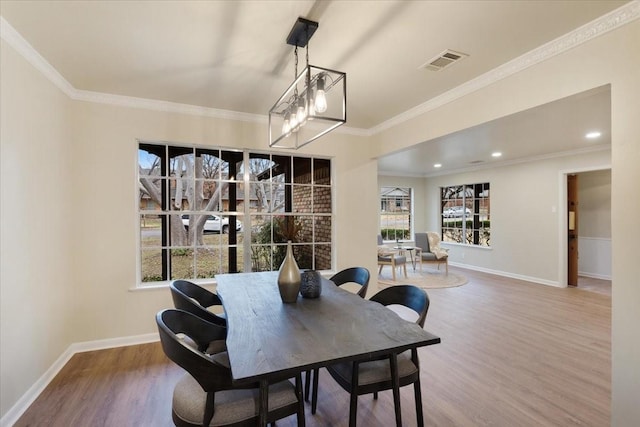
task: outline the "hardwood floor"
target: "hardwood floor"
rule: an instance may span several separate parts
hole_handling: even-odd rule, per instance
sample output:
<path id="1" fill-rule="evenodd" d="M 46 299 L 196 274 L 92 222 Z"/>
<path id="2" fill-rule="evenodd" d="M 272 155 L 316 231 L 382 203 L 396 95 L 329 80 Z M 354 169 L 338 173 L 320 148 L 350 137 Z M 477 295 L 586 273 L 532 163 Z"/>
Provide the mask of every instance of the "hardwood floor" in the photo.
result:
<path id="1" fill-rule="evenodd" d="M 575 288 L 563 289 L 533 284 L 466 270 L 451 268 L 469 277 L 469 283 L 461 287 L 427 290 L 432 301 L 424 328 L 443 338 L 441 344 L 420 349 L 422 392 L 426 426 L 606 426 L 610 425 L 611 313 L 610 295 Z M 158 343 L 76 354 L 15 425 L 17 426 L 171 426 L 171 390 L 183 371 L 166 359 Z M 318 412 L 312 417 L 309 404 L 305 407 L 307 426 L 347 426 L 349 396 L 322 370 L 320 376 Z M 358 426 L 394 426 L 392 394 L 384 391 L 376 402 L 369 395 L 358 398 Z M 416 426 L 412 386 L 401 388 L 403 425 Z M 278 422 L 279 427 L 295 427 L 295 416 Z"/>
<path id="2" fill-rule="evenodd" d="M 611 287 L 612 283 L 611 280 L 607 280 L 588 277 L 583 276 L 579 276 L 577 288 L 586 291 L 600 293 L 606 295 L 611 296 Z"/>

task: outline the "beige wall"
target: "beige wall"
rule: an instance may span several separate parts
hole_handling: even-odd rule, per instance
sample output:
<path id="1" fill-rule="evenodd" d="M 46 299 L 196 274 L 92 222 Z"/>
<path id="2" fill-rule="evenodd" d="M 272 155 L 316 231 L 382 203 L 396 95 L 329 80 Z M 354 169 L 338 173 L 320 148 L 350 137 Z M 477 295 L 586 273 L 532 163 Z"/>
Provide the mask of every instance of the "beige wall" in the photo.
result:
<path id="1" fill-rule="evenodd" d="M 640 418 L 640 407 L 636 400 L 640 393 L 640 328 L 640 311 L 638 307 L 640 299 L 640 265 L 637 261 L 637 243 L 640 239 L 640 227 L 628 227 L 627 212 L 640 211 L 640 195 L 636 189 L 640 178 L 640 116 L 640 79 L 637 74 L 640 69 L 640 51 L 637 47 L 640 39 L 640 20 L 600 36 L 588 42 L 424 114 L 376 136 L 377 146 L 376 157 L 440 136 L 606 84 L 611 84 L 612 90 L 612 239 L 613 243 L 612 350 L 612 425 L 617 426 L 637 425 Z"/>
<path id="2" fill-rule="evenodd" d="M 75 326 L 85 321 L 79 314 L 78 283 L 75 279 L 73 248 L 74 221 L 78 218 L 73 209 L 73 185 L 75 180 L 72 169 L 73 152 L 68 121 L 69 99 L 2 41 L 0 48 L 1 79 L 0 122 L 0 198 L 1 252 L 0 265 L 0 413 L 4 414 L 63 352 L 74 339 Z"/>
<path id="3" fill-rule="evenodd" d="M 491 249 L 444 243 L 449 250 L 450 262 L 504 275 L 559 286 L 566 286 L 566 280 L 560 268 L 560 259 L 566 251 L 562 252 L 560 227 L 564 224 L 563 207 L 566 202 L 562 190 L 566 185 L 562 179 L 568 172 L 610 165 L 611 153 L 607 150 L 584 154 L 568 156 L 482 170 L 466 173 L 428 178 L 426 189 L 427 212 L 438 213 L 440 205 L 440 187 L 464 184 L 490 182 Z M 428 227 L 433 230 L 440 230 L 439 216 L 431 214 Z"/>
<path id="4" fill-rule="evenodd" d="M 135 283 L 135 162 L 136 138 L 203 144 L 266 148 L 265 129 L 259 125 L 69 101 L 3 43 L 2 62 L 2 311 L 0 363 L 2 367 L 0 412 L 4 415 L 70 343 L 154 332 L 153 313 L 171 304 L 166 290 L 130 292 Z M 635 247 L 640 238 L 639 227 L 628 227 L 626 211 L 640 211 L 640 198 L 636 188 L 640 178 L 640 114 L 638 70 L 640 66 L 640 21 L 636 21 L 369 139 L 333 134 L 308 146 L 315 154 L 335 156 L 336 218 L 335 228 L 337 268 L 359 263 L 375 271 L 375 239 L 378 217 L 378 186 L 376 162 L 368 159 L 413 144 L 605 84 L 612 83 L 613 139 L 612 157 L 613 319 L 613 426 L 635 425 L 640 418 L 640 407 L 636 401 L 640 391 L 640 338 L 639 334 L 640 268 Z M 24 196 L 38 192 L 38 198 Z"/>

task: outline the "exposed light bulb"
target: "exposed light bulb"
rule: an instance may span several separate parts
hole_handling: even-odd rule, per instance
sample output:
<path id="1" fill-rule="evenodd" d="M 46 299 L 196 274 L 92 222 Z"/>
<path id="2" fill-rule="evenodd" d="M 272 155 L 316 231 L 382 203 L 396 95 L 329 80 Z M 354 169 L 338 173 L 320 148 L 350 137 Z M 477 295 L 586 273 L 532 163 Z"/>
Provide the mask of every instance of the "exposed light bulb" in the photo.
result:
<path id="1" fill-rule="evenodd" d="M 282 134 L 287 134 L 291 131 L 290 122 L 290 115 L 288 112 L 285 116 L 285 117 L 282 128 Z"/>
<path id="2" fill-rule="evenodd" d="M 324 87 L 325 89 L 325 83 L 323 77 L 319 77 L 317 81 L 317 88 L 314 102 L 315 106 L 315 110 L 320 113 L 324 113 L 327 109 L 327 104 L 325 92 Z"/>
<path id="3" fill-rule="evenodd" d="M 293 132 L 297 132 L 299 125 L 298 120 L 297 122 L 296 114 L 291 114 L 289 124 L 290 126 L 290 130 Z"/>
<path id="4" fill-rule="evenodd" d="M 311 95 L 309 99 L 310 99 L 308 106 L 309 109 L 307 117 L 308 120 L 313 120 L 313 115 L 314 117 L 316 113 L 314 97 Z"/>
<path id="5" fill-rule="evenodd" d="M 307 115 L 306 112 L 305 106 L 305 102 L 304 98 L 300 98 L 298 102 L 298 106 L 296 114 L 296 119 L 298 123 L 302 126 L 305 124 Z"/>

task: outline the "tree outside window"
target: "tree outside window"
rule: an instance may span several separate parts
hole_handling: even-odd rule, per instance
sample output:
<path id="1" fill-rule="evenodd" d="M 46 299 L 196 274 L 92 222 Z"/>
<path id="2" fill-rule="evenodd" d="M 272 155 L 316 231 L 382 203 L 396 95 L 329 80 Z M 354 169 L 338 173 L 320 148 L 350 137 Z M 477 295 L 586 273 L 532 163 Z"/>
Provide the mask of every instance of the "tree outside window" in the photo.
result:
<path id="1" fill-rule="evenodd" d="M 490 246 L 490 183 L 480 183 L 445 187 L 441 187 L 441 213 L 442 241 L 482 246 Z"/>
<path id="2" fill-rule="evenodd" d="M 411 229 L 412 209 L 412 188 L 388 187 L 382 187 L 380 190 L 380 233 L 384 240 L 409 240 L 413 234 Z"/>
<path id="3" fill-rule="evenodd" d="M 182 147 L 151 143 L 140 143 L 138 153 L 139 174 L 140 256 L 140 270 L 142 283 L 181 279 L 211 278 L 220 273 L 278 270 L 284 256 L 287 241 L 292 241 L 296 258 L 301 268 L 330 269 L 332 264 L 331 237 L 331 180 L 330 159 L 297 157 L 212 148 Z"/>

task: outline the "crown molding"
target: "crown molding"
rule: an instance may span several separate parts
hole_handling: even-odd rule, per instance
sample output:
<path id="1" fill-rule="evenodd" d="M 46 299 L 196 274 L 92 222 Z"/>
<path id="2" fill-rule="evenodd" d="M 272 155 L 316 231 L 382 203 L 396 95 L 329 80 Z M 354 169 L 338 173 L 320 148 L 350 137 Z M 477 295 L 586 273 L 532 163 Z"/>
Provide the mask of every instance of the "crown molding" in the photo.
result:
<path id="1" fill-rule="evenodd" d="M 634 0 L 619 8 L 588 23 L 567 34 L 560 37 L 457 87 L 369 129 L 356 128 L 341 126 L 335 132 L 367 137 L 372 136 L 444 105 L 557 55 L 606 33 L 640 18 L 640 0 Z M 264 124 L 268 122 L 267 116 L 177 103 L 81 90 L 75 88 L 24 39 L 4 18 L 0 15 L 0 36 L 30 63 L 62 91 L 74 100 L 157 111 L 201 116 Z"/>
<path id="2" fill-rule="evenodd" d="M 634 0 L 574 30 L 524 54 L 494 69 L 448 91 L 369 129 L 372 135 L 376 134 L 405 122 L 483 88 L 553 57 L 640 18 L 640 0 Z"/>
<path id="3" fill-rule="evenodd" d="M 22 57 L 39 71 L 57 87 L 70 98 L 76 89 L 50 64 L 3 18 L 5 17 L 0 16 L 0 37 L 16 50 Z"/>

